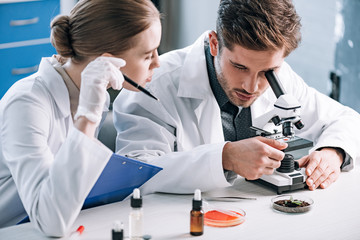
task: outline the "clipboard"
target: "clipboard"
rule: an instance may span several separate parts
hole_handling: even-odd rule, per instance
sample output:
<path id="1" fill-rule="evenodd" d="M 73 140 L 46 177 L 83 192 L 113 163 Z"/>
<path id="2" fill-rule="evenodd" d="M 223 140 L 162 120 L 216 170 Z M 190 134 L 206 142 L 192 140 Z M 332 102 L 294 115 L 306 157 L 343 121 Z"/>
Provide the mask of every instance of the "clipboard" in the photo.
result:
<path id="1" fill-rule="evenodd" d="M 119 201 L 123 200 L 132 193 L 134 188 L 138 188 L 159 172 L 163 168 L 140 161 L 132 159 L 113 153 L 113 154 L 87 197 L 85 201 L 82 209 L 85 209 Z"/>
<path id="2" fill-rule="evenodd" d="M 113 154 L 90 192 L 84 202 L 82 209 L 86 209 L 123 200 L 132 193 L 134 188 L 138 188 L 155 175 L 163 168 L 154 165 L 148 164 L 144 162 L 132 159 L 113 153 Z M 26 223 L 30 221 L 28 216 L 16 224 Z"/>

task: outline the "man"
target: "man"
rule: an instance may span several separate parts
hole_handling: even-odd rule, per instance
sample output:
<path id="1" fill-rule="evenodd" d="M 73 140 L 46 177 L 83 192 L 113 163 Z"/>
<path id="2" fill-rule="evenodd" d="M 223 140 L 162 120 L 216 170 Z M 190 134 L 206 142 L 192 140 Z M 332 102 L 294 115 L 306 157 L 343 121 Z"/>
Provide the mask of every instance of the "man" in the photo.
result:
<path id="1" fill-rule="evenodd" d="M 272 174 L 274 170 L 280 166 L 287 144 L 263 137 L 252 137 L 248 130 L 253 120 L 273 108 L 276 98 L 264 75 L 266 71 L 273 70 L 277 73 L 287 93 L 293 95 L 301 103 L 304 128 L 295 132 L 298 136 L 314 141 L 314 146 L 310 153 L 299 160 L 300 166 L 306 167 L 307 181 L 310 190 L 327 187 L 338 178 L 341 170 L 349 170 L 353 168 L 355 158 L 359 156 L 359 114 L 309 87 L 283 60 L 298 46 L 300 39 L 300 20 L 290 0 L 273 1 L 269 0 L 222 0 L 219 6 L 216 31 L 204 33 L 192 46 L 165 54 L 160 57 L 161 67 L 154 75 L 152 83 L 146 85 L 161 101 L 153 101 L 143 94 L 126 92 L 119 95 L 114 104 L 115 117 L 114 121 L 118 132 L 117 141 L 118 153 L 147 160 L 165 169 L 143 186 L 144 192 L 161 191 L 165 192 L 186 193 L 198 188 L 204 191 L 231 185 L 235 173 L 250 180 L 256 179 L 265 174 Z"/>

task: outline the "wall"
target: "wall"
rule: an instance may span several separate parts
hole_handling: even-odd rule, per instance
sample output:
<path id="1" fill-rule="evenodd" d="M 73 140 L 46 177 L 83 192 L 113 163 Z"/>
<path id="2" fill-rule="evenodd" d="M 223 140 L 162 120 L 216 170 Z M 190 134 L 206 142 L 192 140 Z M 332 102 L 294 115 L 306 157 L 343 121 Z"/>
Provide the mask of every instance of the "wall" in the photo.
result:
<path id="1" fill-rule="evenodd" d="M 70 11 L 75 4 L 76 4 L 77 0 L 60 0 L 61 8 L 60 10 L 61 14 L 66 14 L 67 16 L 70 12 Z"/>
<path id="2" fill-rule="evenodd" d="M 159 52 L 162 53 L 175 49 L 182 48 L 191 44 L 206 30 L 215 30 L 217 10 L 220 0 L 160 0 L 159 2 L 161 11 L 164 15 L 163 24 L 163 35 Z"/>
<path id="3" fill-rule="evenodd" d="M 294 2 L 297 12 L 301 18 L 302 28 L 302 41 L 299 47 L 294 52 L 290 54 L 286 60 L 299 75 L 311 86 L 323 93 L 327 95 L 330 93 L 331 87 L 329 77 L 330 71 L 334 71 L 334 54 L 336 45 L 334 32 L 336 9 L 336 0 L 319 0 L 311 1 L 310 5 L 308 1 L 296 0 Z"/>
<path id="4" fill-rule="evenodd" d="M 339 41 L 337 42 L 335 56 L 335 66 L 337 74 L 341 76 L 340 101 L 344 104 L 351 107 L 360 112 L 360 35 L 360 14 L 359 16 L 360 8 L 360 0 L 341 0 L 338 5 L 338 22 Z"/>
<path id="5" fill-rule="evenodd" d="M 301 77 L 311 86 L 323 93 L 329 95 L 331 91 L 331 82 L 329 77 L 331 70 L 341 77 L 340 88 L 340 97 L 339 101 L 343 104 L 351 107 L 360 113 L 360 51 L 359 47 L 360 39 L 360 15 L 358 14 L 360 10 L 360 1 L 356 0 L 317 0 L 309 2 L 301 0 L 293 0 L 298 13 L 302 18 L 302 33 L 303 39 L 300 47 L 291 54 L 286 60 Z"/>

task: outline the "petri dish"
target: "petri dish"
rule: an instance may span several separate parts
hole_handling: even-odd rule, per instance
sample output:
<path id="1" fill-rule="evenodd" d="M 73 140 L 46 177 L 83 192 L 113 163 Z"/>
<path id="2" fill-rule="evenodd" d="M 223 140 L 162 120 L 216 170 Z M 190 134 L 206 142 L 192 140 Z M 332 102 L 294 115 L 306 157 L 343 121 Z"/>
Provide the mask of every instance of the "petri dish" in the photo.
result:
<path id="1" fill-rule="evenodd" d="M 288 213 L 305 213 L 311 210 L 313 206 L 314 202 L 311 198 L 305 196 L 299 195 L 280 195 L 282 196 L 278 196 L 271 199 L 271 203 L 273 208 L 278 211 Z"/>
<path id="2" fill-rule="evenodd" d="M 214 208 L 216 209 L 210 209 L 204 213 L 204 224 L 208 226 L 215 227 L 229 227 L 236 226 L 242 224 L 245 220 L 245 216 L 246 214 L 244 210 L 240 209 L 228 210 L 230 209 L 218 209 Z"/>

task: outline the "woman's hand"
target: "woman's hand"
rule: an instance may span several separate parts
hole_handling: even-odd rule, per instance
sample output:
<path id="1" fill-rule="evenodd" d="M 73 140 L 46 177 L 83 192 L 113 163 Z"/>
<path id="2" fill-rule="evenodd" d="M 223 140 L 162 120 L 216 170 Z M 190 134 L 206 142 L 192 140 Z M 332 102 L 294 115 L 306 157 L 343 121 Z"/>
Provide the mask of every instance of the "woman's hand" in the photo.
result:
<path id="1" fill-rule="evenodd" d="M 122 59 L 113 57 L 100 56 L 88 64 L 81 74 L 81 85 L 80 90 L 79 103 L 77 111 L 74 117 L 76 121 L 81 115 L 85 117 L 92 122 L 99 124 L 101 119 L 104 106 L 106 99 L 106 91 L 109 84 L 115 89 L 121 89 L 123 84 L 124 78 L 120 70 L 121 67 L 125 66 L 126 62 Z"/>

